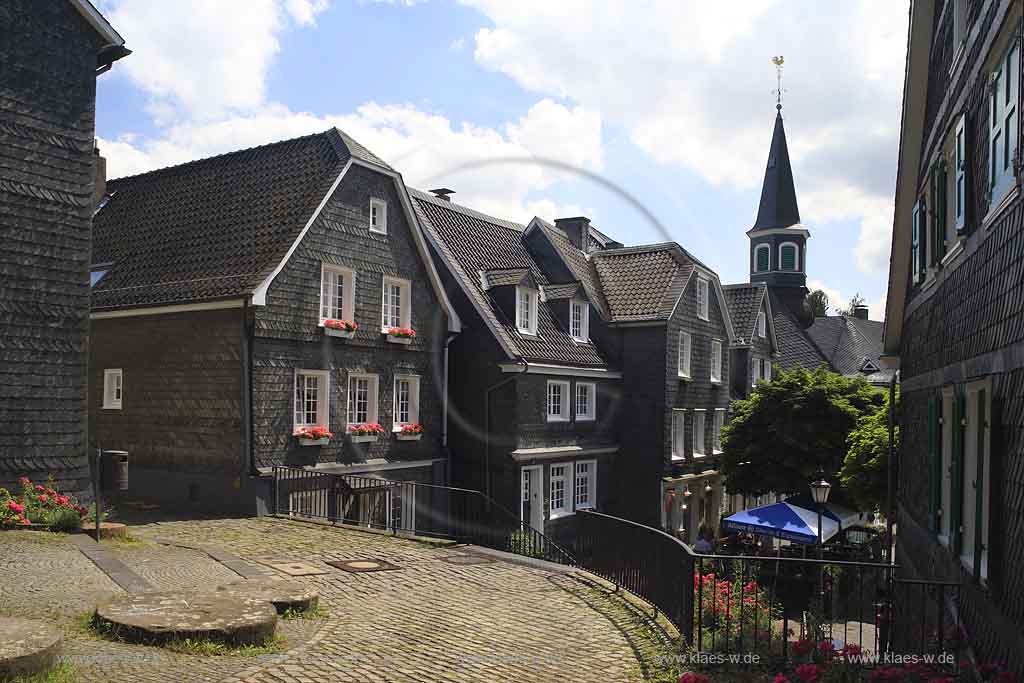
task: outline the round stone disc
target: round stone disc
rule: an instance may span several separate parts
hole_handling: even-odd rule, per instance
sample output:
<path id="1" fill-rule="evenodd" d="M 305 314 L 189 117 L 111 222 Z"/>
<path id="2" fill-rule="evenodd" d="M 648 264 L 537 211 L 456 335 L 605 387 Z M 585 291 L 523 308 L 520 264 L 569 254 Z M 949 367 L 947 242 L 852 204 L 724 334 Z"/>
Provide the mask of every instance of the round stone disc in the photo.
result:
<path id="1" fill-rule="evenodd" d="M 273 605 L 264 599 L 223 593 L 157 592 L 122 596 L 97 606 L 96 618 L 100 625 L 107 627 L 117 637 L 136 642 L 157 643 L 182 639 L 207 639 L 235 645 L 262 644 L 272 637 L 276 628 L 277 613 Z"/>
<path id="2" fill-rule="evenodd" d="M 255 578 L 253 579 L 236 581 L 216 588 L 217 594 L 256 598 L 273 604 L 279 614 L 288 610 L 303 611 L 314 609 L 318 603 L 318 591 L 297 582 L 270 578 Z"/>
<path id="3" fill-rule="evenodd" d="M 0 618 L 0 680 L 44 672 L 53 667 L 61 641 L 61 633 L 45 622 L 19 618 Z"/>

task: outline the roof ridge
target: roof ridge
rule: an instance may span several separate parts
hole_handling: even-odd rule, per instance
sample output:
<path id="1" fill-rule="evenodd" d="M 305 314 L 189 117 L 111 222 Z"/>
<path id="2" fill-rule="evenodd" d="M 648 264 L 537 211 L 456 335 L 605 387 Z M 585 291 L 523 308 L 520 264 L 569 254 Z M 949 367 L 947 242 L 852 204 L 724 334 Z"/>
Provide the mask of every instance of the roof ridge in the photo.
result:
<path id="1" fill-rule="evenodd" d="M 408 192 L 415 198 L 425 200 L 438 207 L 469 215 L 497 226 L 521 233 L 525 232 L 526 226 L 513 221 L 492 216 L 453 201 L 440 199 L 434 195 L 407 185 Z"/>

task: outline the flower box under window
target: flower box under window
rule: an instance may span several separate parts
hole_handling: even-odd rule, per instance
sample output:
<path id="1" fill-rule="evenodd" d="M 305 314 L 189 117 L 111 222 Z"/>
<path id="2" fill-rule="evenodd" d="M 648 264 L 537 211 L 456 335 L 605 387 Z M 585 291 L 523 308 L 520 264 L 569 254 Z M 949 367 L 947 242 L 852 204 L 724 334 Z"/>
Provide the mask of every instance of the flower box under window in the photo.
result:
<path id="1" fill-rule="evenodd" d="M 328 319 L 323 321 L 324 335 L 332 337 L 348 339 L 353 337 L 358 327 L 357 323 L 347 320 Z"/>
<path id="2" fill-rule="evenodd" d="M 333 435 L 329 430 L 321 426 L 316 426 L 312 427 L 305 427 L 298 429 L 294 432 L 300 446 L 322 446 L 328 444 Z"/>
<path id="3" fill-rule="evenodd" d="M 396 433 L 396 438 L 401 441 L 417 441 L 421 439 L 423 432 L 422 424 L 414 423 L 410 423 L 402 426 Z"/>
<path id="4" fill-rule="evenodd" d="M 406 345 L 411 344 L 412 340 L 416 337 L 416 331 L 410 328 L 400 327 L 392 327 L 385 330 L 385 332 L 387 341 L 391 343 L 402 344 Z"/>
<path id="5" fill-rule="evenodd" d="M 356 424 L 349 426 L 348 433 L 350 438 L 353 443 L 364 443 L 376 441 L 378 437 L 385 433 L 384 429 L 379 423 Z"/>

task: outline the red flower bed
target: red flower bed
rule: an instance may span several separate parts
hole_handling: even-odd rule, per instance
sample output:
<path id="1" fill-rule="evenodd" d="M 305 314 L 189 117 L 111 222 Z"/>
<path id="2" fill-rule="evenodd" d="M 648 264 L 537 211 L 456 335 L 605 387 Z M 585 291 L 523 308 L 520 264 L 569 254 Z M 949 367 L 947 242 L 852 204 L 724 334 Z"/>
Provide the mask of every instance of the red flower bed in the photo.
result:
<path id="1" fill-rule="evenodd" d="M 401 426 L 400 434 L 405 435 L 418 435 L 423 433 L 423 427 L 418 423 L 412 423 Z"/>
<path id="2" fill-rule="evenodd" d="M 348 427 L 348 433 L 354 436 L 379 435 L 386 433 L 383 426 L 378 423 L 367 423 L 365 424 L 356 424 Z"/>
<path id="3" fill-rule="evenodd" d="M 402 338 L 416 338 L 416 332 L 412 328 L 396 327 L 392 327 L 387 329 L 387 335 L 390 336 Z"/>
<path id="4" fill-rule="evenodd" d="M 355 332 L 358 328 L 358 324 L 352 321 L 333 319 L 328 319 L 323 322 L 324 327 L 347 332 Z"/>
<path id="5" fill-rule="evenodd" d="M 317 425 L 318 426 L 304 427 L 297 429 L 294 433 L 295 436 L 301 439 L 317 440 L 326 438 L 328 439 L 333 438 L 333 433 L 329 431 L 326 427 Z"/>
<path id="6" fill-rule="evenodd" d="M 47 486 L 35 485 L 26 476 L 19 479 L 21 489 L 19 494 L 15 495 L 0 487 L 0 526 L 27 526 L 31 524 L 47 525 L 55 530 L 70 531 L 80 527 L 82 518 L 88 513 L 87 508 L 79 504 L 73 496 L 60 494 L 54 487 L 51 476 Z"/>

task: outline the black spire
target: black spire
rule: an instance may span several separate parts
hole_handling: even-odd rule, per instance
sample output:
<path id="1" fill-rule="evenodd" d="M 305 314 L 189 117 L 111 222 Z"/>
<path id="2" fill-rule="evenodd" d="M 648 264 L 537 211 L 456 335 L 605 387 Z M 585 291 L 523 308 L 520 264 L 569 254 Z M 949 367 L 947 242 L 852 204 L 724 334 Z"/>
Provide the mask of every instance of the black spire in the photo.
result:
<path id="1" fill-rule="evenodd" d="M 800 223 L 800 219 L 788 149 L 781 113 L 781 102 L 777 106 L 777 113 L 756 223 L 753 227 L 753 231 L 775 228 L 784 228 Z"/>

